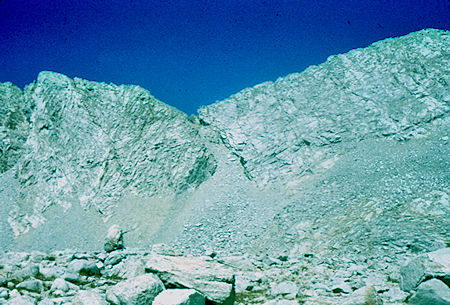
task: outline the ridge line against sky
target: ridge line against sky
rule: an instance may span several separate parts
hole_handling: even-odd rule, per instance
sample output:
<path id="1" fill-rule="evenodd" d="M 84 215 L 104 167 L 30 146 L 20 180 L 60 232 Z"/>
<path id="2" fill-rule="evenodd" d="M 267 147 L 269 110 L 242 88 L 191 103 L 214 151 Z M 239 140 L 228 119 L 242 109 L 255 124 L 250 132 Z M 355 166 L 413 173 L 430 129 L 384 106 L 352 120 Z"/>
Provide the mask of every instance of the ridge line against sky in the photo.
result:
<path id="1" fill-rule="evenodd" d="M 0 0 L 0 82 L 10 81 L 22 88 L 35 80 L 39 72 L 46 70 L 95 81 L 138 85 L 150 91 L 156 98 L 189 114 L 195 113 L 199 106 L 209 104 L 226 98 L 245 88 L 289 74 L 302 71 L 309 66 L 324 63 L 328 56 L 347 52 L 352 49 L 368 46 L 372 43 L 390 37 L 396 37 L 426 28 L 450 29 L 450 2 L 444 0 L 414 1 L 400 0 L 366 1 L 346 0 L 338 1 L 251 0 L 247 1 L 143 0 L 66 0 L 54 1 Z"/>

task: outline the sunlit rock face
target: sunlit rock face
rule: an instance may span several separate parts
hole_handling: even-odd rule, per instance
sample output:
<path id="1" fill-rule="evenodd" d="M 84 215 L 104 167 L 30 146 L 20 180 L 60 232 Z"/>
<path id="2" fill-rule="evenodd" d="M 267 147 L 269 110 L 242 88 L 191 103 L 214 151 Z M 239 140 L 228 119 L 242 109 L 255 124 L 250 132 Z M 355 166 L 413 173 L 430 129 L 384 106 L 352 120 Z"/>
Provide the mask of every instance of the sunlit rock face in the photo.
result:
<path id="1" fill-rule="evenodd" d="M 311 67 L 301 73 L 292 74 L 272 82 L 267 82 L 240 92 L 228 99 L 199 109 L 199 117 L 203 124 L 218 131 L 225 145 L 239 157 L 248 177 L 263 186 L 272 182 L 295 179 L 305 174 L 328 168 L 333 162 L 340 142 L 357 142 L 367 138 L 390 137 L 400 140 L 426 135 L 433 121 L 446 115 L 449 110 L 450 95 L 449 91 L 450 73 L 450 37 L 448 32 L 436 30 L 423 30 L 403 37 L 377 42 L 367 48 L 353 50 L 348 53 L 331 57 L 323 64 Z"/>
<path id="2" fill-rule="evenodd" d="M 137 86 L 118 86 L 92 82 L 76 78 L 73 80 L 63 75 L 50 72 L 41 72 L 36 82 L 26 87 L 23 97 L 16 89 L 13 93 L 19 109 L 22 102 L 33 107 L 30 119 L 31 129 L 25 144 L 21 147 L 22 157 L 17 165 L 16 175 L 20 184 L 20 193 L 18 203 L 9 220 L 16 234 L 26 231 L 30 225 L 36 225 L 43 220 L 40 213 L 55 203 L 69 209 L 72 202 L 80 202 L 83 208 L 93 207 L 103 214 L 108 214 L 108 208 L 120 198 L 124 193 L 150 196 L 157 194 L 178 193 L 197 186 L 215 172 L 215 159 L 202 142 L 197 129 L 187 118 L 185 114 L 158 101 L 147 91 Z"/>

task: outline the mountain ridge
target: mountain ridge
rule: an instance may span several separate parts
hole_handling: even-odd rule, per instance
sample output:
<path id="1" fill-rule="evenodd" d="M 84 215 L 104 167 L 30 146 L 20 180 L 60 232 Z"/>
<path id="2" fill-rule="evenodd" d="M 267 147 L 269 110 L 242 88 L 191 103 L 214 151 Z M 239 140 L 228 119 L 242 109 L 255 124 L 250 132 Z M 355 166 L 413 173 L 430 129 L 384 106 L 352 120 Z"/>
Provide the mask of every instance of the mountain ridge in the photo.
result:
<path id="1" fill-rule="evenodd" d="M 0 300 L 45 304 L 81 302 L 117 303 L 123 287 L 145 279 L 158 282 L 158 298 L 174 292 L 173 284 L 195 289 L 210 301 L 227 304 L 239 304 L 376 304 L 397 305 L 422 301 L 430 292 L 444 300 L 449 293 L 447 265 L 435 265 L 433 261 L 446 262 L 450 242 L 450 116 L 450 32 L 428 29 L 398 38 L 389 39 L 330 58 L 323 64 L 242 91 L 225 100 L 200 108 L 197 116 L 189 116 L 157 100 L 144 88 L 93 82 L 52 72 L 41 72 L 37 80 L 22 91 L 11 83 L 0 83 Z M 221 279 L 224 266 L 231 272 L 226 284 Z M 57 285 L 67 285 L 64 291 L 55 290 Z M 105 235 L 109 246 L 104 249 Z"/>
<path id="2" fill-rule="evenodd" d="M 275 82 L 267 82 L 242 91 L 221 102 L 200 108 L 199 113 L 200 120 L 218 131 L 227 146 L 241 158 L 250 177 L 263 185 L 284 176 L 297 176 L 305 170 L 312 170 L 324 161 L 324 157 L 314 158 L 315 150 L 310 150 L 306 147 L 325 146 L 339 142 L 386 135 L 408 138 L 408 132 L 413 132 L 416 126 L 442 116 L 449 111 L 448 80 L 450 61 L 449 36 L 446 31 L 424 30 L 400 38 L 383 40 L 363 49 L 358 49 L 336 56 L 332 56 L 323 64 L 311 67 L 300 73 L 296 73 L 280 78 Z M 261 154 L 273 154 L 272 158 L 259 158 Z M 303 160 L 306 164 L 298 169 L 294 167 Z M 284 139 L 277 138 L 281 134 L 289 138 L 290 144 Z M 427 74 L 435 75 L 439 78 L 428 78 Z M 407 73 L 407 68 L 416 70 Z M 427 57 L 421 58 L 423 52 Z M 284 131 L 285 126 L 291 130 Z M 407 78 L 401 80 L 402 75 Z M 413 91 L 417 91 L 417 98 Z"/>
<path id="3" fill-rule="evenodd" d="M 208 222 L 214 242 L 237 250 L 264 232 L 267 223 L 299 194 L 307 181 L 326 174 L 360 142 L 382 139 L 381 145 L 397 142 L 426 139 L 447 126 L 450 99 L 449 88 L 450 47 L 448 31 L 427 29 L 398 38 L 390 38 L 344 54 L 330 57 L 324 64 L 243 90 L 228 99 L 200 108 L 198 116 L 187 117 L 184 113 L 157 100 L 146 90 L 139 87 L 92 82 L 52 72 L 41 72 L 36 82 L 27 86 L 23 92 L 10 83 L 0 84 L 2 122 L 0 162 L 5 185 L 15 186 L 1 198 L 11 206 L 4 217 L 19 240 L 29 232 L 40 232 L 57 205 L 63 215 L 75 205 L 92 217 L 92 226 L 98 217 L 106 224 L 116 220 L 129 229 L 134 226 L 132 217 L 119 217 L 129 212 L 137 221 L 137 231 L 129 235 L 135 245 L 156 241 L 175 241 L 179 238 L 188 244 L 198 244 L 203 232 L 192 239 L 183 230 L 181 221 L 190 224 Z M 254 224 L 230 216 L 221 205 L 244 211 Z M 154 226 L 147 224 L 136 206 L 156 215 Z M 234 246 L 225 238 L 227 230 L 234 232 L 239 242 Z M 232 217 L 220 228 L 214 228 L 214 220 L 218 217 Z M 252 210 L 261 210 L 260 219 L 251 215 Z M 35 237 L 41 239 L 50 225 Z M 238 228 L 249 236 L 237 236 Z M 203 212 L 207 207 L 219 215 Z M 271 202 L 279 197 L 277 206 Z M 200 244 L 207 247 L 208 242 L 204 240 Z"/>

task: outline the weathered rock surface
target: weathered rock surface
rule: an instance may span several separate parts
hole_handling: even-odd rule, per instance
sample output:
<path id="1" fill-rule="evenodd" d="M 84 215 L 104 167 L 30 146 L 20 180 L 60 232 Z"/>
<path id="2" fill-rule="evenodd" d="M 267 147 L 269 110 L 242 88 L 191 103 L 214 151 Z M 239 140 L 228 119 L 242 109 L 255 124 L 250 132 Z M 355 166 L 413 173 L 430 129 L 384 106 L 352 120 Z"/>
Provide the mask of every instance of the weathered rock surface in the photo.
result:
<path id="1" fill-rule="evenodd" d="M 19 268 L 19 269 L 13 272 L 10 278 L 12 281 L 19 282 L 23 281 L 36 276 L 39 272 L 39 268 L 36 264 L 31 264 L 23 268 Z"/>
<path id="2" fill-rule="evenodd" d="M 145 265 L 138 275 L 110 272 L 122 263 L 111 266 L 103 263 L 111 253 L 101 252 L 78 252 L 74 251 L 54 252 L 48 254 L 11 252 L 0 255 L 0 276 L 6 278 L 0 288 L 0 304 L 12 302 L 27 302 L 43 304 L 107 304 L 146 304 L 152 301 L 156 304 L 237 304 L 241 305 L 258 304 L 376 304 L 400 305 L 408 301 L 426 305 L 429 300 L 446 301 L 449 288 L 444 282 L 436 278 L 424 281 L 408 294 L 399 289 L 399 262 L 392 261 L 388 264 L 381 264 L 380 259 L 370 258 L 363 265 L 358 265 L 354 262 L 333 261 L 315 257 L 306 257 L 302 260 L 283 260 L 276 264 L 272 263 L 273 258 L 257 257 L 249 254 L 242 256 L 210 258 L 206 257 L 168 256 L 141 250 L 120 250 L 124 261 L 145 261 Z M 39 273 L 25 279 L 13 277 L 13 270 L 26 269 L 38 260 L 40 265 L 55 269 L 64 274 L 80 262 L 88 259 L 99 268 L 99 273 L 74 276 L 76 280 L 67 281 L 62 278 L 47 280 Z M 246 287 L 235 292 L 235 277 L 247 280 Z M 446 248 L 426 254 L 416 255 L 416 257 L 434 257 L 438 254 L 446 253 Z M 445 269 L 441 269 L 440 278 L 444 279 L 450 275 Z"/>
<path id="3" fill-rule="evenodd" d="M 7 305 L 34 305 L 37 303 L 36 300 L 29 296 L 18 296 L 13 298 L 7 302 Z"/>
<path id="4" fill-rule="evenodd" d="M 93 276 L 100 275 L 100 271 L 96 264 L 92 261 L 90 261 L 82 259 L 76 259 L 78 260 L 73 260 L 68 266 L 68 271 L 77 274 L 89 276 Z"/>
<path id="5" fill-rule="evenodd" d="M 41 293 L 43 290 L 43 285 L 42 281 L 35 279 L 30 279 L 20 283 L 17 285 L 16 286 L 17 289 L 23 289 L 32 292 L 37 293 Z"/>
<path id="6" fill-rule="evenodd" d="M 55 279 L 50 288 L 50 293 L 59 296 L 61 296 L 68 292 L 71 288 L 71 283 L 66 281 L 65 280 L 61 278 L 56 278 L 58 279 Z"/>

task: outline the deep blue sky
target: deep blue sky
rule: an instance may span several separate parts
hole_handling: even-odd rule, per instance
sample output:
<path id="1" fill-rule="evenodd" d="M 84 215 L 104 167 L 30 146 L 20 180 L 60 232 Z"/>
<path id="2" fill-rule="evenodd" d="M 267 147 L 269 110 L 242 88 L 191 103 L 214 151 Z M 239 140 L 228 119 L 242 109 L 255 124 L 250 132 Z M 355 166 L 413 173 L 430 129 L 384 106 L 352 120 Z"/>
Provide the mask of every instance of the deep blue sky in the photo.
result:
<path id="1" fill-rule="evenodd" d="M 10 81 L 21 87 L 35 80 L 39 71 L 46 70 L 56 71 L 70 76 L 119 84 L 137 84 L 147 89 L 157 98 L 188 113 L 195 113 L 199 106 L 226 98 L 244 88 L 294 72 L 300 72 L 310 65 L 323 63 L 328 56 L 359 47 L 364 47 L 375 41 L 404 34 L 425 28 L 450 29 L 450 0 L 374 0 L 370 1 L 356 0 L 325 1 L 315 0 L 228 0 L 206 1 L 182 0 L 0 0 L 0 82 Z"/>

